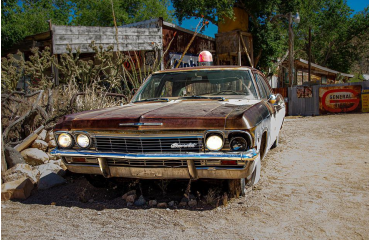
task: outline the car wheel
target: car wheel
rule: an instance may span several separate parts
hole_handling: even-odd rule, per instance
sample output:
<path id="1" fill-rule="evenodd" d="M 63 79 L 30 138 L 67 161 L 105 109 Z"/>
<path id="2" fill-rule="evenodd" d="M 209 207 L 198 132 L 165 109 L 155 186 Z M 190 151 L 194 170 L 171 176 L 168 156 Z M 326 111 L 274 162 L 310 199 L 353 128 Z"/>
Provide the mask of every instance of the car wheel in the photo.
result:
<path id="1" fill-rule="evenodd" d="M 241 178 L 243 179 L 229 179 L 228 182 L 229 192 L 231 197 L 234 197 L 245 196 L 245 182 L 246 182 L 245 178 Z"/>
<path id="2" fill-rule="evenodd" d="M 253 172 L 249 177 L 240 179 L 234 179 L 228 180 L 229 188 L 231 196 L 239 197 L 240 196 L 245 196 L 246 192 L 247 189 L 255 185 L 260 180 L 261 163 L 262 162 L 258 161 Z"/>
<path id="3" fill-rule="evenodd" d="M 277 136 L 275 141 L 271 147 L 271 149 L 273 149 L 277 147 L 278 147 L 279 141 L 279 135 Z"/>
<path id="4" fill-rule="evenodd" d="M 85 175 L 86 180 L 93 186 L 96 188 L 105 188 L 109 187 L 110 182 L 111 183 L 110 179 L 108 179 L 104 177 L 101 175 Z"/>
<path id="5" fill-rule="evenodd" d="M 253 186 L 259 181 L 260 175 L 260 171 L 261 165 L 260 161 L 259 161 L 255 168 L 253 172 L 249 177 L 245 179 L 245 189 Z"/>

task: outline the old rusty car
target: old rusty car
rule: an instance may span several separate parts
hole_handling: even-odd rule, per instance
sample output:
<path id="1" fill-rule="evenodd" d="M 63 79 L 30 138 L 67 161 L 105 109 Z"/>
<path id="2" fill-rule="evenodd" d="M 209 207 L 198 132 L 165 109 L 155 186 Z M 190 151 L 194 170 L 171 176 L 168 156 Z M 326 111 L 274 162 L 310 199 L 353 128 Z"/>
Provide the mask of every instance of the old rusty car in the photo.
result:
<path id="1" fill-rule="evenodd" d="M 246 186 L 258 183 L 260 176 L 261 161 L 269 149 L 278 145 L 278 137 L 285 115 L 285 102 L 280 94 L 275 95 L 261 72 L 251 67 L 222 66 L 200 66 L 202 67 L 183 68 L 160 71 L 153 74 L 147 79 L 127 105 L 77 113 L 65 116 L 56 125 L 54 131 L 57 146 L 52 153 L 61 157 L 69 170 L 75 173 L 98 175 L 108 178 L 113 177 L 151 179 L 226 179 L 243 193 Z"/>

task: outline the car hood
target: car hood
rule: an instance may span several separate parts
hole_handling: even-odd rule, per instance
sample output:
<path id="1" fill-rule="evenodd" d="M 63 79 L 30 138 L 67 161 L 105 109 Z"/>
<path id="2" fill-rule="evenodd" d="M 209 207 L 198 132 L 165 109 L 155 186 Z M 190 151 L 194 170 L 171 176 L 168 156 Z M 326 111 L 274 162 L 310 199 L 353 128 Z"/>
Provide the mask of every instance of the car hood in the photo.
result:
<path id="1" fill-rule="evenodd" d="M 234 99 L 225 101 L 203 100 L 179 100 L 167 102 L 133 103 L 122 106 L 83 112 L 68 115 L 59 121 L 54 130 L 188 130 L 217 129 L 223 129 L 227 128 L 226 123 L 228 118 L 233 122 L 237 119 L 241 119 L 244 112 L 253 106 L 259 104 L 260 100 L 253 100 Z"/>

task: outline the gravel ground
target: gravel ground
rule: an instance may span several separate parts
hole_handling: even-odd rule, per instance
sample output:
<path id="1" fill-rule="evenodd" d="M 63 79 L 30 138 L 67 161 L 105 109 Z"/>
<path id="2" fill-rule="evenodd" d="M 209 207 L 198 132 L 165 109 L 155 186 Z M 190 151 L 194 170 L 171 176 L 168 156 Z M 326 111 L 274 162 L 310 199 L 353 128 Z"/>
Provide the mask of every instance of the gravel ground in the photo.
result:
<path id="1" fill-rule="evenodd" d="M 200 206 L 195 209 L 187 209 L 127 208 L 122 206 L 121 193 L 127 190 L 119 187 L 113 191 L 107 189 L 97 190 L 89 186 L 84 178 L 74 175 L 68 176 L 68 184 L 44 191 L 37 191 L 27 200 L 20 202 L 3 202 L 1 206 L 2 227 L 1 232 L 3 239 L 162 239 L 348 239 L 369 239 L 369 124 L 369 114 L 349 114 L 298 118 L 294 117 L 286 118 L 280 137 L 280 145 L 275 149 L 270 151 L 262 163 L 261 181 L 242 198 L 232 198 L 225 206 Z M 181 194 L 177 195 L 176 190 L 183 191 L 183 182 L 175 183 L 167 189 L 171 199 L 181 198 Z M 155 192 L 155 189 L 147 188 L 142 182 L 143 191 Z M 95 202 L 87 202 L 92 197 Z"/>

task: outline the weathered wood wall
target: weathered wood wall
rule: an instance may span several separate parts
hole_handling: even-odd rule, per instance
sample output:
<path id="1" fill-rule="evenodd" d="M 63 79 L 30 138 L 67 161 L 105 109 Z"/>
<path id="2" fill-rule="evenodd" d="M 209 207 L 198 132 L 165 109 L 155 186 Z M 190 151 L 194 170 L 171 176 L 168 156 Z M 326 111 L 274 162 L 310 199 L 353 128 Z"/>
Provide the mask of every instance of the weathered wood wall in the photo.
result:
<path id="1" fill-rule="evenodd" d="M 79 46 L 81 53 L 87 53 L 94 51 L 88 46 L 93 40 L 96 45 L 102 45 L 105 49 L 110 45 L 114 45 L 114 51 L 117 51 L 116 30 L 114 27 L 100 27 L 78 26 L 59 26 L 53 25 L 52 29 L 53 33 L 53 53 L 58 54 L 67 53 L 66 49 L 68 45 L 72 47 L 74 53 Z M 118 28 L 118 34 L 119 50 L 122 51 L 154 50 L 155 48 L 162 49 L 162 32 L 161 28 Z"/>
<path id="2" fill-rule="evenodd" d="M 254 63 L 253 48 L 253 39 L 251 34 L 247 32 L 241 32 L 236 30 L 234 31 L 220 33 L 216 34 L 216 51 L 219 61 L 225 61 L 226 65 L 237 65 L 238 60 L 237 59 L 238 53 L 240 52 L 242 57 L 241 62 L 242 60 L 242 65 L 250 66 L 250 62 L 246 56 L 242 42 L 240 39 L 240 34 L 245 44 L 250 57 L 252 63 Z M 236 61 L 232 60 L 236 58 Z"/>

